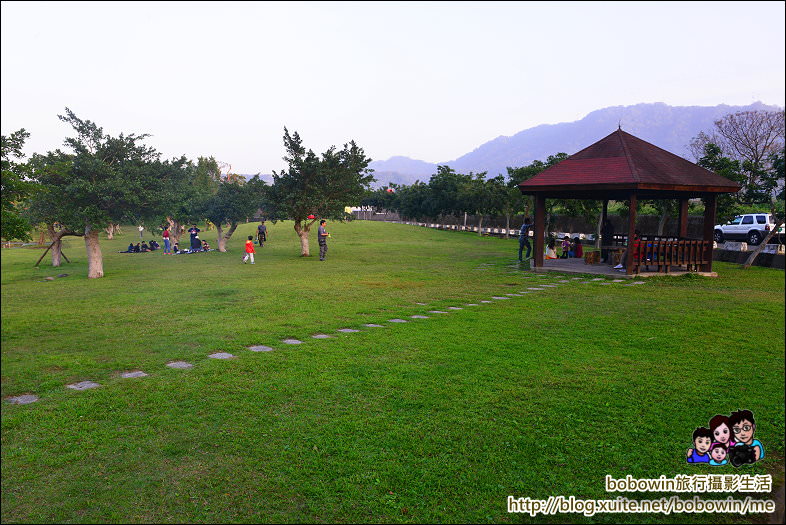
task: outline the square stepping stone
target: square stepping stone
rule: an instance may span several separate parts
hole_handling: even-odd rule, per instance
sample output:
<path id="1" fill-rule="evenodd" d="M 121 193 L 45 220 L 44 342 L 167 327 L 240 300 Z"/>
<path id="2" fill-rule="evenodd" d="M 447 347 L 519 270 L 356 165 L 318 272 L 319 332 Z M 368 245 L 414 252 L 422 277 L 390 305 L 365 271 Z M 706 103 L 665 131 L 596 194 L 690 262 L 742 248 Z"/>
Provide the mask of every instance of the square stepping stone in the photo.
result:
<path id="1" fill-rule="evenodd" d="M 584 278 L 580 277 L 574 277 L 576 278 L 571 278 L 571 280 L 581 280 Z"/>
<path id="2" fill-rule="evenodd" d="M 473 303 L 469 303 L 465 304 L 465 306 L 476 306 L 479 304 Z"/>
<path id="3" fill-rule="evenodd" d="M 171 368 L 180 369 L 188 369 L 193 367 L 193 364 L 187 363 L 189 362 L 179 361 L 174 361 L 176 362 L 171 362 L 166 365 L 167 366 Z"/>
<path id="4" fill-rule="evenodd" d="M 613 283 L 608 282 L 603 282 L 599 284 L 604 285 L 609 285 Z"/>
<path id="5" fill-rule="evenodd" d="M 364 324 L 364 326 L 369 327 L 383 327 L 383 325 L 370 323 L 368 324 Z"/>
<path id="6" fill-rule="evenodd" d="M 271 347 L 263 345 L 255 345 L 257 346 L 252 346 L 248 347 L 249 350 L 255 352 L 266 352 L 275 350 Z"/>
<path id="7" fill-rule="evenodd" d="M 29 404 L 35 402 L 39 400 L 38 396 L 31 394 L 26 394 L 18 396 L 12 397 L 7 398 L 7 402 L 14 404 L 18 404 L 22 405 Z"/>
<path id="8" fill-rule="evenodd" d="M 643 281 L 636 281 L 631 284 L 635 285 L 639 285 L 644 284 L 646 283 Z"/>
<path id="9" fill-rule="evenodd" d="M 145 377 L 149 375 L 147 374 L 142 371 L 134 371 L 130 372 L 125 372 L 121 374 L 121 378 L 134 378 Z"/>
<path id="10" fill-rule="evenodd" d="M 551 287 L 557 287 L 557 285 L 549 284 L 543 284 L 540 286 L 545 287 L 553 288 Z"/>
<path id="11" fill-rule="evenodd" d="M 541 291 L 545 289 L 543 288 L 533 287 L 529 287 L 528 290 Z"/>
<path id="12" fill-rule="evenodd" d="M 479 302 L 484 303 L 492 303 L 492 301 L 486 300 L 482 300 Z"/>
<path id="13" fill-rule="evenodd" d="M 452 306 L 447 308 L 449 309 L 447 310 L 463 310 L 463 308 L 462 307 L 458 307 Z"/>
<path id="14" fill-rule="evenodd" d="M 83 390 L 95 388 L 100 386 L 100 384 L 90 381 L 83 381 L 77 383 L 66 385 L 67 388 L 80 391 Z"/>
<path id="15" fill-rule="evenodd" d="M 529 291 L 521 291 L 520 294 L 528 294 L 532 292 Z"/>
<path id="16" fill-rule="evenodd" d="M 283 343 L 291 345 L 295 345 L 302 344 L 302 341 L 293 338 L 290 338 L 282 340 Z"/>
<path id="17" fill-rule="evenodd" d="M 229 353 L 223 352 L 219 352 L 217 353 L 211 354 L 207 357 L 217 359 L 230 359 L 235 357 L 235 356 Z"/>
<path id="18" fill-rule="evenodd" d="M 331 336 L 326 334 L 315 334 L 310 337 L 317 339 L 324 339 L 331 338 Z"/>
<path id="19" fill-rule="evenodd" d="M 434 311 L 430 311 L 427 313 L 444 314 L 449 313 L 445 311 L 436 310 L 432 310 Z"/>
<path id="20" fill-rule="evenodd" d="M 612 282 L 616 283 L 623 282 L 625 281 L 621 279 L 614 279 L 616 280 L 612 280 Z"/>
<path id="21" fill-rule="evenodd" d="M 416 319 L 426 319 L 430 318 L 428 316 L 420 315 L 412 315 L 411 318 Z"/>
<path id="22" fill-rule="evenodd" d="M 338 332 L 347 333 L 353 333 L 360 332 L 360 330 L 348 328 L 337 329 Z"/>
<path id="23" fill-rule="evenodd" d="M 397 319 L 392 319 L 388 320 L 388 322 L 399 323 L 404 323 L 409 322 L 403 319 L 401 319 L 395 318 Z"/>
<path id="24" fill-rule="evenodd" d="M 563 283 L 568 283 L 571 281 L 569 280 L 561 280 L 558 282 Z"/>
<path id="25" fill-rule="evenodd" d="M 521 297 L 522 295 L 517 293 L 513 293 L 511 294 L 507 294 L 507 295 L 515 297 Z"/>
<path id="26" fill-rule="evenodd" d="M 592 283 L 592 281 L 582 281 L 581 284 L 588 284 Z"/>
<path id="27" fill-rule="evenodd" d="M 417 305 L 426 305 L 426 303 L 418 302 L 414 303 Z"/>
<path id="28" fill-rule="evenodd" d="M 592 281 L 602 281 L 606 279 L 603 278 L 593 278 Z"/>
<path id="29" fill-rule="evenodd" d="M 492 299 L 499 300 L 503 300 L 503 299 L 507 300 L 511 299 L 509 297 L 493 296 L 492 295 Z"/>

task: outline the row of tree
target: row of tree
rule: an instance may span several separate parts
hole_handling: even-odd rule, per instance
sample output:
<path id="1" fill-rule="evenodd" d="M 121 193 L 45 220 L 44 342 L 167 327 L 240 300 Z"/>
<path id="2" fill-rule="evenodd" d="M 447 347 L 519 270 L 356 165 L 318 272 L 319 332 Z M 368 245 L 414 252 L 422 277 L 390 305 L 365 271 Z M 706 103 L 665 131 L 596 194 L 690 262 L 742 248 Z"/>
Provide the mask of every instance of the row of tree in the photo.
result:
<path id="1" fill-rule="evenodd" d="M 715 122 L 714 130 L 703 132 L 691 140 L 689 147 L 699 165 L 739 183 L 743 189 L 736 194 L 723 194 L 718 201 L 718 217 L 731 217 L 754 207 L 768 206 L 775 217 L 783 219 L 784 177 L 784 112 L 755 111 L 730 114 Z M 484 215 L 505 216 L 509 230 L 511 215 L 520 214 L 529 215 L 533 205 L 532 198 L 522 195 L 516 186 L 569 156 L 560 152 L 543 161 L 537 160 L 524 167 L 507 168 L 507 175 L 487 178 L 485 173 L 460 174 L 447 166 L 440 166 L 427 183 L 418 181 L 411 185 L 390 184 L 366 195 L 362 202 L 364 206 L 397 212 L 403 217 L 416 220 L 435 220 L 442 216 L 476 215 L 481 228 Z M 597 218 L 599 231 L 602 202 L 593 201 L 548 199 L 546 213 L 546 229 L 552 214 L 559 213 L 591 220 Z M 639 201 L 638 206 L 653 209 L 660 215 L 658 234 L 662 236 L 666 220 L 677 213 L 676 202 L 668 200 Z M 627 216 L 627 205 L 621 202 L 617 210 Z"/>
<path id="2" fill-rule="evenodd" d="M 105 231 L 111 236 L 120 223 L 170 224 L 173 241 L 178 241 L 183 225 L 204 221 L 215 224 L 217 232 L 217 247 L 222 253 L 238 225 L 261 210 L 269 220 L 292 219 L 301 243 L 301 255 L 309 256 L 308 235 L 311 225 L 320 218 L 344 220 L 344 207 L 357 204 L 373 180 L 364 151 L 352 141 L 341 149 L 332 147 L 320 156 L 304 147 L 298 134 L 285 129 L 284 139 L 288 169 L 274 174 L 271 186 L 256 175 L 249 180 L 228 171 L 224 176 L 214 157 L 200 157 L 195 163 L 184 157 L 162 160 L 161 154 L 143 143 L 148 135 L 109 135 L 93 122 L 80 119 L 67 107 L 64 115 L 59 115 L 60 120 L 70 125 L 76 135 L 65 139 L 66 152 L 59 149 L 42 154 L 35 153 L 26 162 L 22 152 L 28 133 L 23 129 L 2 138 L 2 238 L 28 240 L 33 225 L 44 226 L 50 233 L 53 265 L 60 265 L 62 237 L 70 235 L 84 237 L 88 259 L 88 278 L 104 276 L 99 234 Z"/>

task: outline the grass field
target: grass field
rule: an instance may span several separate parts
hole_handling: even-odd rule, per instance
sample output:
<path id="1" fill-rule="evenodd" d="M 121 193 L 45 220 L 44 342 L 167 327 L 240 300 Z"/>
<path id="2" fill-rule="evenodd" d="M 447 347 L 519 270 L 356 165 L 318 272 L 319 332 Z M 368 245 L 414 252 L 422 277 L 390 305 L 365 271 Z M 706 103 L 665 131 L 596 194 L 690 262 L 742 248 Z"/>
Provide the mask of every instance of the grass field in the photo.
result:
<path id="1" fill-rule="evenodd" d="M 641 285 L 561 282 L 566 276 L 539 277 L 507 266 L 515 261 L 518 242 L 393 224 L 360 221 L 327 225 L 332 237 L 327 261 L 298 257 L 299 244 L 290 222 L 275 224 L 254 265 L 241 265 L 242 245 L 256 224 L 242 225 L 228 245 L 230 252 L 187 255 L 119 254 L 137 234 L 130 226 L 114 241 L 103 241 L 105 278 L 87 281 L 83 241 L 71 238 L 64 250 L 74 264 L 32 269 L 40 249 L 2 250 L 2 398 L 33 392 L 41 399 L 30 405 L 2 404 L 2 522 L 500 522 L 734 522 L 761 518 L 724 515 L 617 515 L 533 517 L 507 513 L 506 496 L 540 498 L 557 495 L 605 499 L 604 476 L 658 477 L 710 472 L 709 468 L 684 464 L 693 430 L 715 415 L 747 407 L 757 416 L 756 437 L 766 446 L 765 460 L 745 468 L 715 467 L 710 473 L 772 474 L 782 484 L 784 459 L 784 271 L 715 263 L 719 278 L 651 278 Z M 479 301 L 545 283 L 560 285 L 506 300 Z M 65 389 L 66 383 L 94 380 L 102 387 L 80 392 Z M 193 369 L 177 370 L 164 366 L 175 359 L 194 363 Z M 144 370 L 149 377 L 122 380 L 120 371 Z M 229 361 L 208 359 L 217 350 L 237 356 Z M 249 345 L 272 345 L 274 352 L 249 352 Z M 291 336 L 304 342 L 294 347 L 280 343 Z M 672 495 L 629 493 L 632 499 Z M 317 332 L 334 336 L 328 340 L 311 339 Z M 360 333 L 336 333 L 339 328 L 361 329 Z M 38 282 L 65 271 L 68 277 Z M 202 235 L 214 245 L 214 231 Z"/>

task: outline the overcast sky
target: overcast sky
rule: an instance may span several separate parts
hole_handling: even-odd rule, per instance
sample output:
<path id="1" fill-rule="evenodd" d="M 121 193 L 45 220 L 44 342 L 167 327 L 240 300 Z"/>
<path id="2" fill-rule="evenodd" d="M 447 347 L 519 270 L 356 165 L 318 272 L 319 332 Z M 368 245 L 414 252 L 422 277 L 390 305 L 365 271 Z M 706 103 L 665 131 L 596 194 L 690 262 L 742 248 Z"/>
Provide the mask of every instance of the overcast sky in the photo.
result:
<path id="1" fill-rule="evenodd" d="M 686 105 L 748 104 L 756 101 L 783 106 L 786 89 L 784 65 L 784 2 L 495 3 L 491 2 L 383 3 L 206 2 L 202 3 L 2 2 L 2 87 L 2 135 L 24 127 L 32 134 L 25 152 L 42 152 L 60 147 L 70 128 L 56 118 L 69 106 L 80 118 L 92 120 L 111 133 L 150 133 L 148 143 L 168 157 L 214 156 L 243 175 L 283 168 L 283 127 L 299 132 L 306 146 L 318 153 L 353 138 L 376 161 L 398 154 L 434 163 L 452 160 L 500 135 L 510 135 L 538 124 L 576 121 L 597 108 L 646 102 Z"/>

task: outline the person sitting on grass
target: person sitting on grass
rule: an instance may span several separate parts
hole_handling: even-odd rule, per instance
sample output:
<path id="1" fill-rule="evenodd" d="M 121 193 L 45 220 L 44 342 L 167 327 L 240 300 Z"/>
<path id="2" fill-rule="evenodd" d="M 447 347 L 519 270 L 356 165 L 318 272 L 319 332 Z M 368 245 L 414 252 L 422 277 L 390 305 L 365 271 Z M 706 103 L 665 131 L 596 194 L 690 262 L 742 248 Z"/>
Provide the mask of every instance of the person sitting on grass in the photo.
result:
<path id="1" fill-rule="evenodd" d="M 150 250 L 153 251 L 154 251 L 160 248 L 160 246 L 155 240 L 151 240 L 149 244 Z"/>
<path id="2" fill-rule="evenodd" d="M 571 257 L 570 250 L 571 244 L 570 239 L 568 235 L 566 235 L 563 240 L 561 245 L 562 249 L 562 253 L 560 257 L 562 259 L 566 259 L 570 257 Z"/>
<path id="3" fill-rule="evenodd" d="M 140 253 L 141 251 L 141 247 L 140 243 L 136 243 L 134 246 L 133 251 L 135 253 Z"/>
<path id="4" fill-rule="evenodd" d="M 555 245 L 555 241 L 552 239 L 550 239 L 547 246 L 546 255 L 546 259 L 556 259 L 558 258 L 556 252 Z"/>
<path id="5" fill-rule="evenodd" d="M 122 251 L 118 253 L 133 253 L 134 251 L 134 247 L 133 243 L 130 243 L 126 251 Z"/>
<path id="6" fill-rule="evenodd" d="M 574 238 L 574 239 L 572 247 L 573 255 L 576 258 L 583 258 L 583 248 L 579 237 L 578 236 Z"/>
<path id="7" fill-rule="evenodd" d="M 151 251 L 148 245 L 144 242 L 142 242 L 141 247 L 141 252 L 147 252 Z"/>

